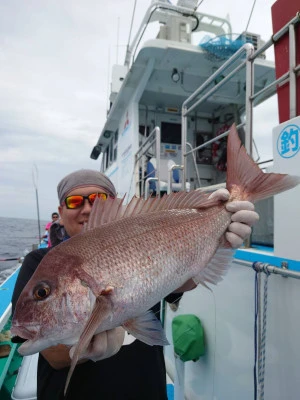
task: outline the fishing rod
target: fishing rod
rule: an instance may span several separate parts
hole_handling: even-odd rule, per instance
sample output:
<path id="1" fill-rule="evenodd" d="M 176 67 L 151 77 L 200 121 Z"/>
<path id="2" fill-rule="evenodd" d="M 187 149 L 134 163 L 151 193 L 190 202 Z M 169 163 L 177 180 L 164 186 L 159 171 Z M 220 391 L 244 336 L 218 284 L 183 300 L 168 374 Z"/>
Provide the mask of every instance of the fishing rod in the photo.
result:
<path id="1" fill-rule="evenodd" d="M 0 259 L 0 261 L 15 261 L 20 260 L 21 257 L 17 257 L 19 258 L 12 258 Z"/>
<path id="2" fill-rule="evenodd" d="M 33 164 L 33 168 L 32 173 L 33 183 L 35 188 L 36 200 L 37 209 L 38 223 L 39 241 L 41 241 L 40 223 L 39 207 L 38 192 L 38 169 L 36 165 L 37 164 Z"/>

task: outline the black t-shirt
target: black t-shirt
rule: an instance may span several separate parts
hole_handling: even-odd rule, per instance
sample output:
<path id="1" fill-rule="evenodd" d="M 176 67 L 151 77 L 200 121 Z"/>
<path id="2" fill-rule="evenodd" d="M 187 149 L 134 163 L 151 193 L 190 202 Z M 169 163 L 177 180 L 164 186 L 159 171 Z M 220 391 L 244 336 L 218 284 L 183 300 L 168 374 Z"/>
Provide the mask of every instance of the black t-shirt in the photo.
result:
<path id="1" fill-rule="evenodd" d="M 167 400 L 166 387 L 166 373 L 162 346 L 150 346 L 136 339 L 132 344 L 122 346 L 117 354 L 107 359 L 96 362 L 90 361 L 77 365 L 71 379 L 66 400 L 94 400 Z M 69 368 L 54 370 L 40 354 L 38 363 L 37 384 L 37 400 L 57 400 L 64 399 L 63 394 L 65 383 Z M 19 295 L 44 256 L 50 249 L 40 249 L 31 252 L 25 258 L 19 273 L 12 299 L 12 305 L 13 313 Z M 172 302 L 182 295 L 168 295 L 167 301 Z M 159 316 L 160 305 L 158 304 L 151 309 Z"/>

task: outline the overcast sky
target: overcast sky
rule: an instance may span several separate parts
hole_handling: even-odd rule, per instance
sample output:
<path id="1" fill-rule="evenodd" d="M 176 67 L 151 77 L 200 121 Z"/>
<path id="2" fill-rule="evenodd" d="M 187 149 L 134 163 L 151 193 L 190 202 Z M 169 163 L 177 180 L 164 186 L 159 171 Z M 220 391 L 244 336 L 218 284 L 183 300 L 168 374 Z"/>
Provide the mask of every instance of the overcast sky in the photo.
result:
<path id="1" fill-rule="evenodd" d="M 0 217 L 37 218 L 35 190 L 32 177 L 34 165 L 38 168 L 38 189 L 41 220 L 49 220 L 51 213 L 57 209 L 56 187 L 59 180 L 68 173 L 80 168 L 90 168 L 99 169 L 99 161 L 91 160 L 89 156 L 105 121 L 108 99 L 108 78 L 111 67 L 117 61 L 122 64 L 124 60 L 124 49 L 128 39 L 134 0 L 11 0 L 0 2 L 0 190 Z M 234 33 L 245 31 L 253 2 L 230 0 L 204 0 L 198 11 L 230 19 Z M 275 0 L 257 0 L 249 26 L 248 31 L 261 34 L 263 40 L 268 40 L 272 35 L 271 7 Z M 266 133 L 270 140 L 272 127 L 277 125 L 276 102 L 274 97 L 266 110 L 254 113 L 258 124 L 258 131 L 263 133 L 257 143 L 266 158 L 272 155 L 270 145 L 266 145 Z M 145 9 L 151 4 L 151 0 L 138 0 L 133 30 L 134 34 L 144 14 Z M 273 58 L 272 52 L 267 57 Z"/>

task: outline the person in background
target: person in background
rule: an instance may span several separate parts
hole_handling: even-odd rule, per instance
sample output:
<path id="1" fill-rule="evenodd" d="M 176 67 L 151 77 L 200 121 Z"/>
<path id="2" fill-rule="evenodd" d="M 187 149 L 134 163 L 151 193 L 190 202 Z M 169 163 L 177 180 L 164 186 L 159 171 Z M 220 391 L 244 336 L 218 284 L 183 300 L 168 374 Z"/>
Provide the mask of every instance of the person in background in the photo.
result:
<path id="1" fill-rule="evenodd" d="M 51 226 L 50 225 L 49 236 L 51 243 L 51 247 L 53 247 L 65 240 L 67 238 L 66 235 L 66 231 L 65 231 L 63 222 L 62 218 L 59 218 L 57 221 L 53 222 Z"/>
<path id="2" fill-rule="evenodd" d="M 52 221 L 47 223 L 45 227 L 45 232 L 43 236 L 42 237 L 47 243 L 47 247 L 51 247 L 50 230 L 51 225 L 55 222 L 58 221 L 59 217 L 58 213 L 57 212 L 53 212 L 51 217 L 52 219 Z"/>
<path id="3" fill-rule="evenodd" d="M 108 331 L 96 334 L 75 369 L 68 389 L 67 400 L 97 399 L 120 400 L 167 400 L 166 387 L 166 371 L 162 346 L 150 346 L 126 334 L 121 326 Z M 80 233 L 84 224 L 89 218 L 93 203 L 98 196 L 105 200 L 108 196 L 116 197 L 117 193 L 113 184 L 104 174 L 93 170 L 78 170 L 68 175 L 60 181 L 57 188 L 59 203 L 59 214 L 63 220 L 65 232 L 64 240 Z M 70 364 L 69 347 L 60 344 L 41 351 L 39 356 L 37 376 L 37 400 L 62 400 L 64 396 L 64 389 Z M 230 225 L 226 236 L 232 247 L 239 247 L 251 232 L 251 226 L 259 218 L 252 203 L 246 202 L 231 202 L 231 211 L 235 222 Z M 12 309 L 14 313 L 18 297 L 43 258 L 50 249 L 33 250 L 26 256 L 19 273 L 12 299 Z M 179 293 L 173 293 L 166 297 L 166 301 L 171 303 L 179 299 L 184 291 L 193 289 L 195 285 L 188 281 L 183 287 L 178 289 Z M 222 189 L 213 193 L 214 198 L 226 201 L 230 193 L 226 190 Z M 158 317 L 160 305 L 158 302 L 152 309 Z"/>

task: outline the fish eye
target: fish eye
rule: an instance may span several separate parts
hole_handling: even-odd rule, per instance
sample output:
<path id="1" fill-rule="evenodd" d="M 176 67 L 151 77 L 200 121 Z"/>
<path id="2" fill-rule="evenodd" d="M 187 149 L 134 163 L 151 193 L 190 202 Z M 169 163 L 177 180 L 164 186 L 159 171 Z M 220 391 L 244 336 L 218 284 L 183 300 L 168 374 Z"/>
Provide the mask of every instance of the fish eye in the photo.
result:
<path id="1" fill-rule="evenodd" d="M 49 285 L 45 284 L 41 284 L 35 288 L 33 292 L 33 295 L 36 300 L 43 300 L 47 298 L 50 294 L 51 293 L 51 289 L 50 289 Z"/>

